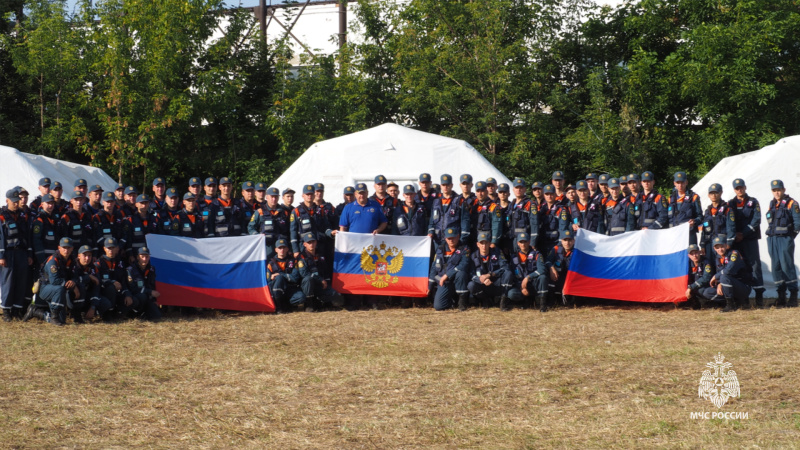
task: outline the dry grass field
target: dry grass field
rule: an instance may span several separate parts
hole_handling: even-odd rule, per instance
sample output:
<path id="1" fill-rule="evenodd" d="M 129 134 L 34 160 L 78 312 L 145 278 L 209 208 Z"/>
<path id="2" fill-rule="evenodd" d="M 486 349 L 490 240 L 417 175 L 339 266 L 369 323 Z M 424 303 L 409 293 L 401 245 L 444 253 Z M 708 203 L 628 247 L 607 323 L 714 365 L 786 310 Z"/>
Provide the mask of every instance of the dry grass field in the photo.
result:
<path id="1" fill-rule="evenodd" d="M 141 322 L 55 327 L 40 322 L 0 324 L 2 383 L 0 387 L 0 447 L 343 448 L 407 448 L 690 447 L 800 447 L 800 310 L 740 311 L 730 314 L 659 307 L 597 306 L 547 312 L 482 310 L 438 313 L 419 309 L 282 315 L 220 315 L 202 318 L 174 318 L 155 324 Z M 719 351 L 732 363 L 741 384 L 741 397 L 732 399 L 721 410 L 747 412 L 748 420 L 690 420 L 692 411 L 719 411 L 709 401 L 698 398 L 698 385 L 703 369 Z"/>

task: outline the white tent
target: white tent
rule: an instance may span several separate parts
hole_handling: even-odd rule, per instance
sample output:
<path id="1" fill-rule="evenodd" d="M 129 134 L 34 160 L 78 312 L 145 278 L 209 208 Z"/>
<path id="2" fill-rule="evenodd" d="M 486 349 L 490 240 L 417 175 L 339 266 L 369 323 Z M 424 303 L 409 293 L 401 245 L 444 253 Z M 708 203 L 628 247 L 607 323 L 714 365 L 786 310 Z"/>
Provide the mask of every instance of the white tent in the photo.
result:
<path id="1" fill-rule="evenodd" d="M 325 185 L 326 199 L 335 205 L 341 201 L 343 188 L 361 182 L 366 183 L 372 194 L 375 175 L 383 174 L 390 182 L 394 182 L 402 189 L 405 184 L 412 184 L 418 188 L 418 178 L 421 173 L 430 173 L 434 183 L 438 183 L 440 175 L 447 173 L 454 178 L 456 185 L 461 174 L 471 174 L 475 183 L 493 176 L 499 184 L 511 182 L 467 142 L 411 129 L 395 124 L 384 124 L 373 128 L 313 144 L 272 184 L 281 190 L 290 187 L 299 193 L 304 185 L 320 182 Z M 454 185 L 454 190 L 460 194 L 460 188 Z"/>
<path id="2" fill-rule="evenodd" d="M 39 195 L 38 183 L 41 178 L 48 177 L 54 182 L 59 181 L 63 186 L 63 198 L 70 199 L 73 191 L 74 182 L 78 179 L 85 179 L 89 185 L 99 184 L 105 190 L 114 190 L 118 184 L 101 169 L 94 167 L 72 163 L 39 155 L 28 154 L 7 146 L 0 146 L 0 161 L 3 161 L 2 176 L 0 180 L 0 192 L 4 195 L 10 189 L 16 186 L 23 186 L 30 193 L 29 202 Z"/>
<path id="3" fill-rule="evenodd" d="M 708 187 L 714 183 L 720 183 L 723 188 L 723 200 L 732 199 L 735 195 L 732 186 L 734 179 L 741 178 L 746 182 L 748 195 L 758 200 L 761 207 L 762 217 L 761 229 L 762 237 L 759 243 L 765 286 L 768 290 L 767 295 L 776 295 L 770 268 L 771 264 L 766 241 L 766 212 L 772 197 L 770 182 L 778 178 L 783 181 L 788 195 L 800 199 L 800 136 L 791 136 L 758 150 L 739 155 L 724 158 L 693 187 L 694 191 L 703 198 L 704 209 L 708 204 Z M 795 252 L 795 261 L 800 262 L 798 248 Z"/>

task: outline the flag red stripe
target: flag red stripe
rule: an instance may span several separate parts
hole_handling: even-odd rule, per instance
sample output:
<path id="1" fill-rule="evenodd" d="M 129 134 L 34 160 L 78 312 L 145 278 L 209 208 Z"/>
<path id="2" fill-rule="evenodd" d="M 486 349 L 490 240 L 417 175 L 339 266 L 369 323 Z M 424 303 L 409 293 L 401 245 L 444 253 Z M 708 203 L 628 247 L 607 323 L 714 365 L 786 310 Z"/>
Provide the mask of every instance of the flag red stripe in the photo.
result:
<path id="1" fill-rule="evenodd" d="M 268 287 L 263 287 L 239 289 L 219 289 L 179 286 L 156 281 L 157 289 L 161 295 L 158 300 L 158 304 L 165 305 L 243 311 L 274 312 L 275 308 Z"/>
<path id="2" fill-rule="evenodd" d="M 644 302 L 682 302 L 687 300 L 685 296 L 688 280 L 688 275 L 668 279 L 654 280 L 611 280 L 588 277 L 569 270 L 564 289 L 564 295 L 570 295 L 627 301 Z"/>
<path id="3" fill-rule="evenodd" d="M 392 279 L 397 278 L 397 283 L 390 282 L 388 287 L 378 288 L 371 285 L 372 279 L 367 275 L 361 275 L 334 273 L 332 280 L 332 287 L 338 292 L 346 294 L 378 295 L 385 296 L 422 297 L 427 296 L 428 290 L 428 278 L 416 277 L 392 277 Z"/>

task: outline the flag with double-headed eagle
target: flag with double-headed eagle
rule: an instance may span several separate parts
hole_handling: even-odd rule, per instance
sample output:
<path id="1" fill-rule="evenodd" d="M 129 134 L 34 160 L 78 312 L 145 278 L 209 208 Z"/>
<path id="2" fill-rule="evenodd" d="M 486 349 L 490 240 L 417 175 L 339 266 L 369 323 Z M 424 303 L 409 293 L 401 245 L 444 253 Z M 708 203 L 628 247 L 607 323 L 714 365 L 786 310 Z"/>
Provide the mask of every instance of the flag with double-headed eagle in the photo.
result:
<path id="1" fill-rule="evenodd" d="M 332 287 L 340 293 L 414 297 L 425 297 L 428 292 L 428 272 L 430 265 L 430 238 L 426 236 L 421 237 L 380 235 L 344 232 L 339 232 L 336 236 L 334 264 Z"/>

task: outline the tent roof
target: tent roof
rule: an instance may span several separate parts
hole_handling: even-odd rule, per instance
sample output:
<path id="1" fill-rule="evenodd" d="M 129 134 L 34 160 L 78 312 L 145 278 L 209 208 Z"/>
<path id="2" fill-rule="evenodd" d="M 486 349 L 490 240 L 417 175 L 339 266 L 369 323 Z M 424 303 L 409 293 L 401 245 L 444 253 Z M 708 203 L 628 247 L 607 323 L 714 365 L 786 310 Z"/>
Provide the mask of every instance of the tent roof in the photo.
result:
<path id="1" fill-rule="evenodd" d="M 759 242 L 759 247 L 765 286 L 770 294 L 774 295 L 774 286 L 771 271 L 771 260 L 768 252 L 766 236 L 767 223 L 765 215 L 772 199 L 771 180 L 782 179 L 786 188 L 786 193 L 794 198 L 800 198 L 800 136 L 792 136 L 781 139 L 776 143 L 755 151 L 724 158 L 691 188 L 702 198 L 702 204 L 704 208 L 708 206 L 708 187 L 714 183 L 721 183 L 723 191 L 722 200 L 726 201 L 736 196 L 731 183 L 739 177 L 745 181 L 748 195 L 758 200 L 761 208 L 761 224 L 762 238 Z M 795 260 L 799 261 L 800 253 L 795 249 Z"/>
<path id="2" fill-rule="evenodd" d="M 282 190 L 289 187 L 300 193 L 304 185 L 319 182 L 325 184 L 328 200 L 336 204 L 344 187 L 360 182 L 367 183 L 371 190 L 375 176 L 381 174 L 398 184 L 402 190 L 403 185 L 411 183 L 416 186 L 420 173 L 429 172 L 436 184 L 442 174 L 447 173 L 457 179 L 462 173 L 472 174 L 474 183 L 492 176 L 500 183 L 511 182 L 467 142 L 420 131 L 389 123 L 341 137 L 314 143 L 272 184 Z"/>
<path id="3" fill-rule="evenodd" d="M 99 184 L 106 190 L 114 190 L 118 184 L 100 168 L 68 162 L 48 157 L 21 152 L 14 148 L 0 145 L 0 159 L 3 163 L 3 176 L 0 180 L 0 192 L 4 195 L 7 191 L 16 186 L 22 186 L 30 193 L 30 200 L 39 195 L 38 186 L 39 180 L 44 177 L 50 177 L 52 181 L 58 181 L 62 183 L 64 191 L 63 197 L 67 199 L 71 198 L 74 182 L 80 178 L 85 178 L 90 185 Z"/>

